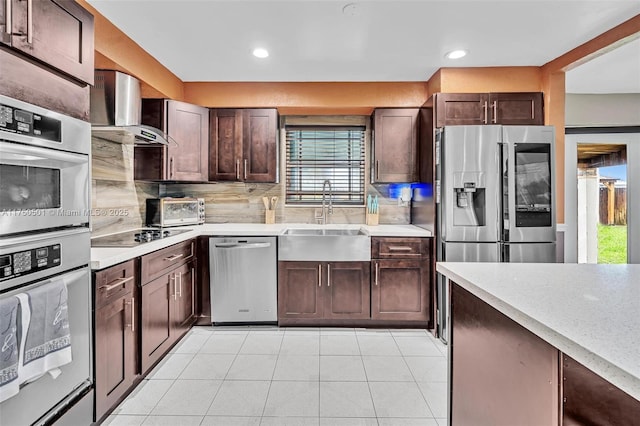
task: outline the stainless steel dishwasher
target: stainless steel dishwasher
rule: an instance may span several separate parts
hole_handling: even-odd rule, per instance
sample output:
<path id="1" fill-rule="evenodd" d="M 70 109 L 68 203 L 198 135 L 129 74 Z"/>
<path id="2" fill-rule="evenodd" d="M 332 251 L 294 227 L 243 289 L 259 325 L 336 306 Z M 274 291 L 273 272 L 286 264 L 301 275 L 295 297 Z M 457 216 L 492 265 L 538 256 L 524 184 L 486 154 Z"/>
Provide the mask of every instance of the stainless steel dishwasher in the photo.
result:
<path id="1" fill-rule="evenodd" d="M 277 262 L 276 237 L 217 237 L 210 239 L 210 289 L 212 320 L 212 324 L 229 323 L 277 323 Z"/>

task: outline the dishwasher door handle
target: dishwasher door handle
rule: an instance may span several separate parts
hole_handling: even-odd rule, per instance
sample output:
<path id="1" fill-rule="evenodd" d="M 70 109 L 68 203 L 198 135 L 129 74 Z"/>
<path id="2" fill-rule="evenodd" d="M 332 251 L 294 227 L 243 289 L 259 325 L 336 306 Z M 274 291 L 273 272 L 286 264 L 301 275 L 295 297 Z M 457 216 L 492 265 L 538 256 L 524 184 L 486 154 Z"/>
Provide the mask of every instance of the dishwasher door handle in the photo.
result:
<path id="1" fill-rule="evenodd" d="M 216 249 L 217 248 L 222 248 L 226 249 L 233 248 L 267 248 L 271 246 L 271 243 L 267 242 L 262 242 L 260 243 L 219 243 L 215 244 Z"/>

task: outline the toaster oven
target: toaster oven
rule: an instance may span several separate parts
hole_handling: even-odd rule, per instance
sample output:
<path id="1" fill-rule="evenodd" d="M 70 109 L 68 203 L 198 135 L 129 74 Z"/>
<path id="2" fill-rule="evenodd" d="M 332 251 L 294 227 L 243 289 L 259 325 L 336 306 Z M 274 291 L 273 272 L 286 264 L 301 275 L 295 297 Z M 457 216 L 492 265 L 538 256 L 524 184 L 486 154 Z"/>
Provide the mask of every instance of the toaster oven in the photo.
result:
<path id="1" fill-rule="evenodd" d="M 163 198 L 146 199 L 146 222 L 148 226 L 169 227 L 174 226 L 203 224 L 205 221 L 205 214 L 204 199 L 200 198 L 177 198 L 163 197 Z"/>

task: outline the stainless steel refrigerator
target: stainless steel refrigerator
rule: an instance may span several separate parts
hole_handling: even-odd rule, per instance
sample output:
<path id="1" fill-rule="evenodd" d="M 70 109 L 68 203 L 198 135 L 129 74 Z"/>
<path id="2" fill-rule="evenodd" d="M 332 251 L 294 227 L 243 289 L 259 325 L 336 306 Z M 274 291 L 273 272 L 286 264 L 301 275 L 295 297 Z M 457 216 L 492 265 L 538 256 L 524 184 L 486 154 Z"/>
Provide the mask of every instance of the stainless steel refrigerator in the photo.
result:
<path id="1" fill-rule="evenodd" d="M 554 128 L 550 126 L 516 126 L 480 125 L 476 126 L 453 126 L 436 129 L 434 137 L 436 170 L 435 194 L 436 212 L 437 260 L 462 262 L 556 262 L 555 182 Z M 448 324 L 448 284 L 443 276 L 437 274 L 438 319 L 438 333 L 443 340 L 447 340 Z"/>

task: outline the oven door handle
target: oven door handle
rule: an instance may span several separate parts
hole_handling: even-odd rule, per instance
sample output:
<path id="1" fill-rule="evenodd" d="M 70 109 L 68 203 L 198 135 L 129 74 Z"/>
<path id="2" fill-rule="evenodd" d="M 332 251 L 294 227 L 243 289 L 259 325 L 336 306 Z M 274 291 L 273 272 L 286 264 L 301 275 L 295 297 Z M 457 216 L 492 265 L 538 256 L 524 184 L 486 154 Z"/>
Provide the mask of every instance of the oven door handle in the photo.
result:
<path id="1" fill-rule="evenodd" d="M 33 146 L 16 144 L 0 140 L 0 150 L 2 153 L 2 164 L 7 164 L 28 165 L 41 163 L 45 166 L 53 161 L 63 163 L 59 166 L 73 165 L 87 163 L 87 156 L 82 154 L 78 154 L 54 150 L 52 149 Z"/>

